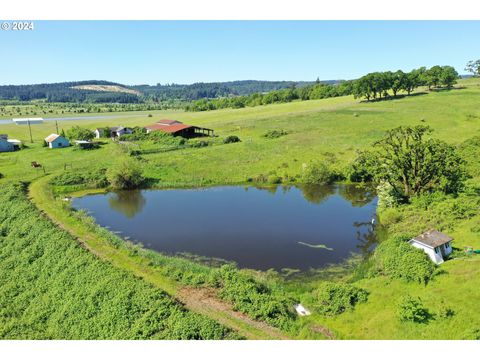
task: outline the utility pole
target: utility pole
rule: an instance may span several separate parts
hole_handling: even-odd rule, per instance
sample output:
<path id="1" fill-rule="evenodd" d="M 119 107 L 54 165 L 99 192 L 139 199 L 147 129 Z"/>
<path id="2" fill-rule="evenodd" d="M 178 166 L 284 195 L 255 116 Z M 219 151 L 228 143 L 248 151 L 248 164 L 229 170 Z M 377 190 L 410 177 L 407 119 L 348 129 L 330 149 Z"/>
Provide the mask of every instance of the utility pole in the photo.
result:
<path id="1" fill-rule="evenodd" d="M 56 121 L 55 119 L 56 129 L 56 134 L 59 134 L 58 123 L 57 119 Z"/>
<path id="2" fill-rule="evenodd" d="M 33 140 L 31 128 L 30 119 L 27 120 L 28 123 L 30 138 L 31 143 L 33 143 Z"/>

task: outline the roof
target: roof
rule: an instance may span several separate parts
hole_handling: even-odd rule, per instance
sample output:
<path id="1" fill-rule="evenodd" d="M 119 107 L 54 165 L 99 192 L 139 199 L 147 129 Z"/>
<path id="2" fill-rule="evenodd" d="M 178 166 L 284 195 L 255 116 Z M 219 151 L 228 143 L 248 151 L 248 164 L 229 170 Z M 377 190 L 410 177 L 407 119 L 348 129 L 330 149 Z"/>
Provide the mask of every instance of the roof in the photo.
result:
<path id="1" fill-rule="evenodd" d="M 157 124 L 174 125 L 172 124 L 182 124 L 182 122 L 175 120 L 164 119 L 157 121 Z"/>
<path id="2" fill-rule="evenodd" d="M 163 131 L 169 133 L 174 133 L 188 128 L 192 128 L 194 126 L 183 124 L 176 124 L 172 125 L 158 124 L 152 124 L 154 125 L 150 125 L 146 126 L 146 129 L 153 130 L 153 131 L 158 130 Z"/>
<path id="3" fill-rule="evenodd" d="M 10 139 L 6 140 L 10 143 L 11 143 L 15 145 L 20 145 L 22 142 L 20 140 L 16 139 Z"/>
<path id="4" fill-rule="evenodd" d="M 434 248 L 449 242 L 453 240 L 453 238 L 441 232 L 434 230 L 430 230 L 412 239 L 412 240 L 430 247 Z"/>
<path id="5" fill-rule="evenodd" d="M 75 140 L 74 142 L 77 144 L 89 144 L 93 143 L 91 141 L 83 140 Z"/>
<path id="6" fill-rule="evenodd" d="M 8 135 L 6 134 L 0 134 L 0 139 L 4 139 L 7 140 L 8 139 Z"/>
<path id="7" fill-rule="evenodd" d="M 33 124 L 38 124 L 42 123 L 44 119 L 42 118 L 14 118 L 11 120 L 18 124 L 24 124 L 28 123 Z"/>
<path id="8" fill-rule="evenodd" d="M 45 141 L 48 143 L 50 143 L 57 139 L 57 138 L 61 136 L 57 134 L 51 134 L 45 138 Z"/>
<path id="9" fill-rule="evenodd" d="M 115 132 L 123 130 L 125 128 L 122 126 L 114 126 L 116 127 L 112 127 L 108 128 L 112 131 L 116 131 Z"/>

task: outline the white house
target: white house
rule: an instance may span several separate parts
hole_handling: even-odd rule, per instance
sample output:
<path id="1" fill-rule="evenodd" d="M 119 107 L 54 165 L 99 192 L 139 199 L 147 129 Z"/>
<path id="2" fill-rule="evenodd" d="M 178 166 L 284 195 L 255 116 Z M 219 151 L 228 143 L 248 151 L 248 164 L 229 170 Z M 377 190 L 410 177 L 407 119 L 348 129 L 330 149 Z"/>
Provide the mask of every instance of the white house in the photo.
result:
<path id="1" fill-rule="evenodd" d="M 49 148 L 61 148 L 67 147 L 71 146 L 69 140 L 57 134 L 52 134 L 45 138 L 46 143 L 48 144 Z"/>
<path id="2" fill-rule="evenodd" d="M 115 126 L 117 127 L 103 128 L 98 128 L 94 131 L 95 133 L 95 137 L 98 138 L 104 137 L 105 130 L 108 129 L 110 134 L 110 137 L 115 138 L 115 137 L 119 137 L 125 134 L 131 134 L 134 132 L 131 128 L 119 126 Z"/>
<path id="3" fill-rule="evenodd" d="M 415 247 L 423 250 L 430 258 L 434 263 L 439 264 L 443 263 L 445 259 L 452 251 L 451 243 L 454 239 L 441 232 L 435 230 L 431 230 L 424 233 L 414 238 L 409 241 L 410 244 Z"/>

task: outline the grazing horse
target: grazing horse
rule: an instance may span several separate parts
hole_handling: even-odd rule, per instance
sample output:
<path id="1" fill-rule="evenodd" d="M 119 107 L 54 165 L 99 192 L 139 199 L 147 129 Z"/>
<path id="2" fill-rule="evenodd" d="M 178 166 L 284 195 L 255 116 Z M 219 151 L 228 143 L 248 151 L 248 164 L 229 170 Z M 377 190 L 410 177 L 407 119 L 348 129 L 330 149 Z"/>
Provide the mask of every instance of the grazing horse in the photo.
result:
<path id="1" fill-rule="evenodd" d="M 34 168 L 40 168 L 43 166 L 35 161 L 33 161 L 32 163 L 31 161 L 31 166 Z"/>

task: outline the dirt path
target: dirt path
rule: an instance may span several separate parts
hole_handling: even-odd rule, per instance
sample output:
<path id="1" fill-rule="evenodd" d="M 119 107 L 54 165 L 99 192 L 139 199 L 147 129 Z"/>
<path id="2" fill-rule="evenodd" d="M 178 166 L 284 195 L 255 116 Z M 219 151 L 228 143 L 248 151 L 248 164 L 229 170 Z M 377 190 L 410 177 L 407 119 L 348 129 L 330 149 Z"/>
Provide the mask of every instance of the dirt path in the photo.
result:
<path id="1" fill-rule="evenodd" d="M 234 329 L 244 336 L 249 339 L 279 339 L 284 340 L 289 338 L 277 329 L 263 322 L 253 320 L 244 314 L 234 310 L 231 304 L 226 303 L 219 299 L 216 290 L 209 288 L 199 288 L 183 287 L 177 293 L 177 297 L 188 309 L 205 315 L 216 320 L 224 325 Z M 240 323 L 244 326 L 239 327 Z"/>

